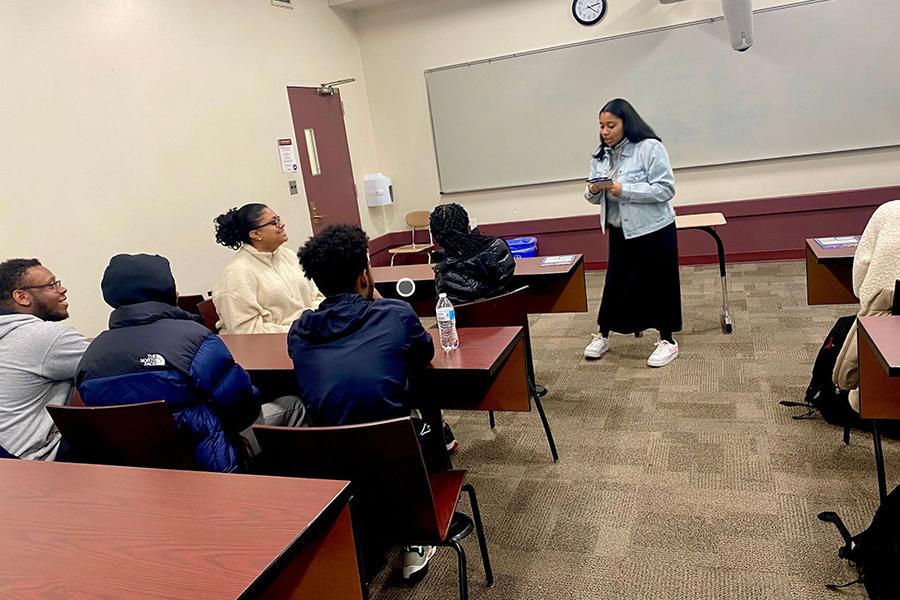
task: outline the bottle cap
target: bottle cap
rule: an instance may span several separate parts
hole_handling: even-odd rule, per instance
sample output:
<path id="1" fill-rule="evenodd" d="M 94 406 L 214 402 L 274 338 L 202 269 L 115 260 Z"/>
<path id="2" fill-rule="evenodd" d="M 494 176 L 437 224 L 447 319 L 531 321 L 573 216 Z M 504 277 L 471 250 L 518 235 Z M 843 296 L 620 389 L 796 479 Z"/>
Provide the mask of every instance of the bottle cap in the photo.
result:
<path id="1" fill-rule="evenodd" d="M 440 293 L 439 296 L 439 298 L 444 298 L 448 295 L 445 293 Z"/>

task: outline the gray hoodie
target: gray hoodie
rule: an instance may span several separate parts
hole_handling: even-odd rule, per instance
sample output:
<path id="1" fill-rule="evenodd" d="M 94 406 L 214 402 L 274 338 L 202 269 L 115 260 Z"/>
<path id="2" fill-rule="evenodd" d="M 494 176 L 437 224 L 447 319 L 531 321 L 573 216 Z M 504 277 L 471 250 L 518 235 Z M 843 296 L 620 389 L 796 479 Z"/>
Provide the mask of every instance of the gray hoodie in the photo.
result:
<path id="1" fill-rule="evenodd" d="M 45 408 L 48 404 L 63 405 L 69 399 L 77 366 L 88 345 L 88 340 L 72 328 L 57 322 L 48 322 L 32 315 L 18 314 L 0 314 L 0 446 L 23 459 L 54 460 L 60 443 L 60 435 Z"/>

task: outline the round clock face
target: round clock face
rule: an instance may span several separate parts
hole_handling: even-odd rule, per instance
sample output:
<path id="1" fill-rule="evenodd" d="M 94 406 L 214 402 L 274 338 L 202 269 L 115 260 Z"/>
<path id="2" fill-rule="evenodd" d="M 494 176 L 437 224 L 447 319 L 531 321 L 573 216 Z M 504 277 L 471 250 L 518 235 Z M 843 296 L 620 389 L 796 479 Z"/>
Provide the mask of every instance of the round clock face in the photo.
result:
<path id="1" fill-rule="evenodd" d="M 607 8 L 606 0 L 573 0 L 572 11 L 574 17 L 581 25 L 592 25 L 598 23 L 605 15 Z"/>

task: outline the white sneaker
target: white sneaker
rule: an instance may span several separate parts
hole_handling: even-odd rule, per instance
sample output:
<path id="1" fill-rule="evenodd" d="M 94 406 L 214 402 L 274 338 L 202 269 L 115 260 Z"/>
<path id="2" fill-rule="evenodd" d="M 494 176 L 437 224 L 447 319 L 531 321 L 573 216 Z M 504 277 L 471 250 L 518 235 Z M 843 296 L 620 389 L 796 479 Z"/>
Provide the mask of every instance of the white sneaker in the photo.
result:
<path id="1" fill-rule="evenodd" d="M 592 341 L 587 346 L 584 351 L 584 357 L 596 359 L 601 357 L 604 353 L 608 351 L 609 347 L 608 339 L 598 333 L 596 334 L 592 334 Z"/>
<path id="2" fill-rule="evenodd" d="M 437 547 L 429 545 L 425 546 L 408 546 L 403 549 L 403 570 L 402 575 L 404 579 L 409 580 L 415 579 L 418 581 L 426 575 L 428 562 L 434 555 Z"/>
<path id="3" fill-rule="evenodd" d="M 678 355 L 678 344 L 669 342 L 661 339 L 657 344 L 656 348 L 647 361 L 648 366 L 653 367 L 660 367 L 665 366 L 672 362 Z"/>

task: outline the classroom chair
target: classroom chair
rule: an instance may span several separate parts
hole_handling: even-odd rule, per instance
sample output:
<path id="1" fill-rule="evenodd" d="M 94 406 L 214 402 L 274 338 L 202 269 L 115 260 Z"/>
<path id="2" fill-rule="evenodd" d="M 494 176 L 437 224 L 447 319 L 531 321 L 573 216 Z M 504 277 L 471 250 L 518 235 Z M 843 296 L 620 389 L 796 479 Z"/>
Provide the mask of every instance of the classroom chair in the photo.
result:
<path id="1" fill-rule="evenodd" d="M 217 324 L 220 319 L 212 299 L 206 299 L 196 305 L 197 311 L 203 319 L 205 324 L 213 333 L 217 333 Z"/>
<path id="2" fill-rule="evenodd" d="M 178 295 L 176 303 L 177 307 L 189 313 L 202 316 L 199 311 L 198 306 L 204 299 L 203 295 L 199 294 L 190 294 L 188 295 Z"/>
<path id="3" fill-rule="evenodd" d="M 529 286 L 523 286 L 514 290 L 494 297 L 455 306 L 456 323 L 458 327 L 509 326 L 519 326 L 523 328 L 526 357 L 526 367 L 529 393 L 537 408 L 554 461 L 559 459 L 551 429 L 536 389 L 526 301 L 525 296 Z M 492 410 L 489 414 L 489 423 L 491 428 L 495 428 L 495 418 Z"/>
<path id="4" fill-rule="evenodd" d="M 409 244 L 389 249 L 388 252 L 391 257 L 390 265 L 393 266 L 395 257 L 399 254 L 408 254 L 425 253 L 429 265 L 431 261 L 430 251 L 434 248 L 434 244 L 429 227 L 430 211 L 413 211 L 406 214 L 406 223 L 412 228 L 411 237 L 411 244 Z M 416 236 L 417 229 L 427 229 L 429 236 L 429 241 L 427 244 L 421 243 L 417 243 Z"/>
<path id="5" fill-rule="evenodd" d="M 187 439 L 183 439 L 164 401 L 160 400 L 144 403 L 96 407 L 59 406 L 48 405 L 47 410 L 74 455 L 82 462 L 97 464 L 153 468 L 194 469 L 193 453 Z"/>
<path id="6" fill-rule="evenodd" d="M 466 556 L 460 541 L 474 530 L 477 535 L 488 587 L 493 584 L 493 576 L 474 486 L 463 482 L 467 471 L 457 470 L 428 473 L 411 419 L 406 417 L 378 422 L 334 427 L 291 428 L 261 425 L 252 426 L 262 451 L 258 471 L 268 475 L 347 480 L 351 482 L 355 505 L 351 508 L 354 526 L 367 559 L 364 564 L 368 567 L 379 564 L 385 549 L 392 546 L 429 545 L 452 547 L 458 556 L 459 599 L 466 600 L 468 596 Z M 462 490 L 468 494 L 473 517 L 455 512 Z"/>

